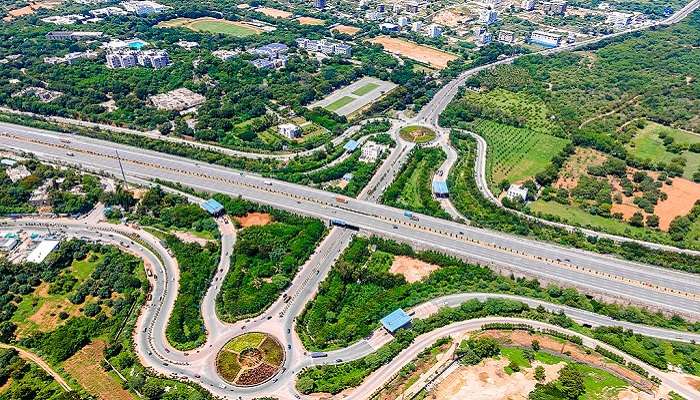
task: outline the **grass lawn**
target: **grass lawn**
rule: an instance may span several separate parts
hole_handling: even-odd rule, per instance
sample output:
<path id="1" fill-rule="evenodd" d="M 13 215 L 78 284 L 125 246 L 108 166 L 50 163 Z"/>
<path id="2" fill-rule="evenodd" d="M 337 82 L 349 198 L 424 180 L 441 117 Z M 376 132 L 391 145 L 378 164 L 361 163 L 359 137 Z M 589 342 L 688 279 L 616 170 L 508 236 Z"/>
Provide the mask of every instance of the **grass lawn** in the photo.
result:
<path id="1" fill-rule="evenodd" d="M 355 98 L 348 96 L 344 96 L 339 99 L 328 105 L 325 108 L 330 111 L 336 111 L 341 108 L 345 106 L 355 100 Z"/>
<path id="2" fill-rule="evenodd" d="M 541 213 L 558 217 L 569 224 L 597 229 L 601 229 L 609 233 L 620 235 L 639 237 L 654 237 L 660 240 L 668 239 L 668 235 L 662 232 L 640 227 L 634 227 L 622 221 L 597 215 L 593 215 L 575 206 L 569 206 L 563 205 L 554 201 L 546 201 L 538 200 L 529 204 L 531 210 L 535 213 Z"/>
<path id="3" fill-rule="evenodd" d="M 627 148 L 630 153 L 636 158 L 642 160 L 650 160 L 653 162 L 662 162 L 667 163 L 674 158 L 680 156 L 687 160 L 683 175 L 686 178 L 691 179 L 694 172 L 696 172 L 700 166 L 700 154 L 688 151 L 684 151 L 679 154 L 672 153 L 666 150 L 662 140 L 659 136 L 659 133 L 664 132 L 674 139 L 674 143 L 683 144 L 690 144 L 700 142 L 700 136 L 695 135 L 690 133 L 647 121 L 647 125 L 634 136 Z"/>
<path id="4" fill-rule="evenodd" d="M 504 180 L 511 183 L 525 180 L 533 177 L 538 173 L 544 171 L 551 162 L 552 158 L 557 155 L 570 141 L 526 128 L 519 128 L 486 120 L 478 120 L 472 127 L 474 132 L 482 136 L 487 142 L 487 173 L 489 177 L 489 181 L 493 191 L 497 184 Z"/>
<path id="5" fill-rule="evenodd" d="M 354 94 L 358 96 L 362 96 L 367 94 L 379 87 L 379 84 L 373 83 L 368 83 L 352 92 Z"/>
<path id="6" fill-rule="evenodd" d="M 585 394 L 581 396 L 581 400 L 616 399 L 619 391 L 629 386 L 627 382 L 617 377 L 606 371 L 591 367 L 585 364 L 577 364 L 578 369 L 582 372 L 584 386 L 586 390 Z"/>
<path id="7" fill-rule="evenodd" d="M 224 348 L 233 352 L 238 353 L 246 349 L 253 348 L 257 348 L 266 337 L 266 335 L 262 333 L 254 332 L 242 335 L 231 340 Z"/>
<path id="8" fill-rule="evenodd" d="M 436 138 L 436 133 L 432 130 L 426 127 L 413 125 L 402 128 L 399 133 L 402 139 L 420 144 L 429 142 Z"/>
<path id="9" fill-rule="evenodd" d="M 98 254 L 90 253 L 82 260 L 74 260 L 70 267 L 72 275 L 80 282 L 85 281 L 95 269 L 97 265 L 101 263 L 104 257 L 102 254 Z"/>
<path id="10" fill-rule="evenodd" d="M 519 348 L 505 347 L 501 347 L 501 355 L 506 358 L 512 363 L 522 368 L 530 368 L 531 366 L 530 362 L 525 358 L 523 349 Z M 509 367 L 505 367 L 505 372 L 510 375 L 514 372 Z"/>

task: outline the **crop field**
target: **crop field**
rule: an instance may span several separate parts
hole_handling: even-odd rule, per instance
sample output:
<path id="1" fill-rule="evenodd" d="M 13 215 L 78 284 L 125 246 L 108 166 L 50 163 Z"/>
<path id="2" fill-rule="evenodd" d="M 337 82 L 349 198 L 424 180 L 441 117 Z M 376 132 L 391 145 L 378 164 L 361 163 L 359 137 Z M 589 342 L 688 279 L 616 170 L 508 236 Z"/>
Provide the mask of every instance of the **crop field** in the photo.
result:
<path id="1" fill-rule="evenodd" d="M 397 87 L 394 83 L 380 80 L 376 78 L 366 76 L 351 84 L 338 89 L 323 99 L 307 106 L 311 108 L 321 107 L 344 116 L 348 116 L 366 107 Z"/>
<path id="2" fill-rule="evenodd" d="M 196 18 L 198 19 L 181 18 L 177 18 L 159 23 L 156 27 L 171 28 L 184 27 L 196 32 L 205 32 L 209 33 L 230 35 L 240 37 L 254 35 L 262 32 L 262 30 L 252 25 L 237 21 L 231 21 L 208 17 Z"/>
<path id="3" fill-rule="evenodd" d="M 450 61 L 456 60 L 459 56 L 430 47 L 414 43 L 401 39 L 388 36 L 380 36 L 370 40 L 370 42 L 382 45 L 385 51 L 417 61 L 431 66 L 435 68 L 441 69 L 445 68 Z"/>
<path id="4" fill-rule="evenodd" d="M 676 154 L 667 150 L 659 134 L 663 132 L 668 136 L 674 138 L 674 144 L 684 145 L 687 144 L 700 143 L 700 137 L 691 133 L 677 129 L 671 128 L 648 121 L 646 126 L 636 134 L 627 147 L 628 151 L 636 158 L 640 160 L 650 160 L 654 162 L 660 162 L 667 163 L 679 156 L 685 158 L 687 162 L 683 172 L 683 176 L 690 179 L 695 172 L 700 168 L 700 154 L 686 150 Z"/>
<path id="5" fill-rule="evenodd" d="M 490 176 L 489 183 L 494 185 L 504 180 L 512 183 L 522 181 L 533 177 L 538 173 L 544 170 L 550 163 L 553 157 L 557 154 L 568 144 L 568 140 L 541 133 L 525 128 L 518 128 L 491 121 L 479 120 L 474 125 L 474 131 L 485 138 L 488 144 L 487 157 L 487 172 Z"/>
<path id="6" fill-rule="evenodd" d="M 102 368 L 101 364 L 104 350 L 107 345 L 104 341 L 95 341 L 85 347 L 69 359 L 65 361 L 64 368 L 86 391 L 100 399 L 105 400 L 131 400 L 135 398 L 125 389 L 121 385 L 116 379 Z"/>

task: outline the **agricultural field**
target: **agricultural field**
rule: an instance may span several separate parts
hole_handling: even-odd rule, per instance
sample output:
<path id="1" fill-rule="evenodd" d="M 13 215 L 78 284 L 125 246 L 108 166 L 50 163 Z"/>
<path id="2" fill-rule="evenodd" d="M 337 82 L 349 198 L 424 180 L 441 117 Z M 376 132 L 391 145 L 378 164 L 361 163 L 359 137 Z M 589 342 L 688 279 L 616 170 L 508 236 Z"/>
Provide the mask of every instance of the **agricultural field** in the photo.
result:
<path id="1" fill-rule="evenodd" d="M 183 18 L 177 18 L 170 20 L 160 22 L 156 27 L 167 28 L 177 28 L 181 27 L 189 29 L 196 32 L 203 32 L 236 36 L 241 37 L 249 36 L 261 33 L 263 30 L 247 23 L 238 21 L 231 21 L 208 17 L 202 17 L 197 19 Z"/>
<path id="2" fill-rule="evenodd" d="M 347 25 L 337 25 L 331 29 L 331 31 L 335 31 L 341 33 L 353 36 L 357 34 L 362 31 L 362 29 L 358 27 Z"/>
<path id="3" fill-rule="evenodd" d="M 437 69 L 442 69 L 446 67 L 449 62 L 458 59 L 458 56 L 450 53 L 423 45 L 414 43 L 401 39 L 388 36 L 379 36 L 370 40 L 371 43 L 380 44 L 387 52 L 411 59 L 428 65 Z"/>
<path id="4" fill-rule="evenodd" d="M 545 134 L 526 128 L 519 128 L 486 120 L 479 120 L 473 124 L 473 131 L 483 137 L 487 142 L 487 156 L 486 160 L 489 183 L 493 188 L 501 182 L 506 181 L 511 183 L 523 181 L 532 178 L 537 174 L 545 170 L 550 164 L 555 155 L 562 151 L 569 142 L 568 140 Z"/>
<path id="5" fill-rule="evenodd" d="M 387 94 L 398 86 L 392 82 L 384 81 L 371 77 L 366 76 L 353 83 L 335 91 L 323 99 L 308 106 L 312 109 L 317 107 L 321 107 L 327 110 L 343 116 L 348 116 L 357 112 L 363 109 Z"/>
<path id="6" fill-rule="evenodd" d="M 679 157 L 685 158 L 685 164 L 682 169 L 682 176 L 688 179 L 692 179 L 694 174 L 700 170 L 700 152 L 695 152 L 688 149 L 689 146 L 700 143 L 700 135 L 679 129 L 675 129 L 651 122 L 646 122 L 645 126 L 634 134 L 634 136 L 627 145 L 627 151 L 636 159 L 643 160 L 647 160 L 653 163 L 660 163 L 669 164 Z M 671 152 L 663 142 L 666 137 L 673 139 L 672 145 L 678 147 L 682 151 Z"/>
<path id="7" fill-rule="evenodd" d="M 224 346 L 217 355 L 216 364 L 218 373 L 227 381 L 238 386 L 253 386 L 261 384 L 273 377 L 279 370 L 284 361 L 285 356 L 283 348 L 277 340 L 268 334 L 253 332 L 235 337 Z"/>
<path id="8" fill-rule="evenodd" d="M 432 195 L 432 178 L 446 157 L 442 150 L 438 148 L 416 148 L 412 153 L 408 161 L 392 184 L 387 188 L 382 197 L 382 202 L 393 207 L 402 208 L 420 213 L 444 218 L 448 216 L 439 203 Z"/>
<path id="9" fill-rule="evenodd" d="M 275 18 L 289 19 L 293 14 L 291 12 L 279 9 L 268 7 L 260 7 L 255 9 L 255 11 L 259 12 L 267 16 Z"/>

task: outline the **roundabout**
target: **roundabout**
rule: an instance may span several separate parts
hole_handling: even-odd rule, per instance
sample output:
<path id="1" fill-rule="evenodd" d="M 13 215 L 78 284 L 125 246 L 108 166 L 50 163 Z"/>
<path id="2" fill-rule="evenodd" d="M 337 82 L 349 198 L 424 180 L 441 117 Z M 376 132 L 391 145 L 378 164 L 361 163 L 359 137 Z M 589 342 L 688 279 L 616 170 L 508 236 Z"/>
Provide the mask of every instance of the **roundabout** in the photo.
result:
<path id="1" fill-rule="evenodd" d="M 250 332 L 232 338 L 218 353 L 216 359 L 216 370 L 222 379 L 235 386 L 244 387 L 256 386 L 266 382 L 276 375 L 280 370 L 285 360 L 285 353 L 279 341 L 271 335 L 260 332 Z"/>
<path id="2" fill-rule="evenodd" d="M 424 144 L 434 140 L 437 136 L 436 132 L 432 129 L 425 126 L 415 125 L 410 125 L 404 127 L 400 129 L 399 134 L 402 139 L 406 141 L 411 142 L 418 144 Z"/>

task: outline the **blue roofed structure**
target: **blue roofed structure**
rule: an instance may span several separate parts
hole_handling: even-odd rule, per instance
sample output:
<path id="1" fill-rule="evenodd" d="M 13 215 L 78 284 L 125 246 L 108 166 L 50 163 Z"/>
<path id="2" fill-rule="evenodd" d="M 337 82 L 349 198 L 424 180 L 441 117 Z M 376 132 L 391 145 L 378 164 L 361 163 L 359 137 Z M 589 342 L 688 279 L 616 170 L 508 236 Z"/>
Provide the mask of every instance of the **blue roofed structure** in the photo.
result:
<path id="1" fill-rule="evenodd" d="M 411 323 L 411 318 L 406 312 L 401 309 L 398 309 L 381 319 L 381 323 L 386 330 L 391 333 L 395 332 L 399 329 L 405 327 Z"/>
<path id="2" fill-rule="evenodd" d="M 438 197 L 447 197 L 449 196 L 449 192 L 447 184 L 445 181 L 433 181 L 432 183 L 432 187 L 434 194 Z"/>
<path id="3" fill-rule="evenodd" d="M 217 201 L 213 199 L 210 199 L 201 204 L 201 208 L 208 212 L 210 215 L 214 215 L 214 216 L 223 214 L 224 210 L 224 208 L 222 204 L 221 204 Z"/>
<path id="4" fill-rule="evenodd" d="M 344 145 L 344 149 L 349 152 L 351 152 L 355 150 L 359 145 L 357 141 L 355 140 L 350 140 Z"/>

